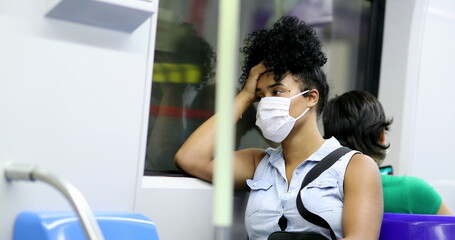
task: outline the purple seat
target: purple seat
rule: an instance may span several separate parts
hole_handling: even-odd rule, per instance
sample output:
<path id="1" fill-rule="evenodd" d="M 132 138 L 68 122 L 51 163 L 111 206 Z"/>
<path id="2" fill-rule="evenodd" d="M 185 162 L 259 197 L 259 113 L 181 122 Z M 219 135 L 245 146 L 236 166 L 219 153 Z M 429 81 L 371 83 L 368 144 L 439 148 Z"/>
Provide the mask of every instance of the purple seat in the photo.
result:
<path id="1" fill-rule="evenodd" d="M 430 215 L 414 214 L 405 214 L 385 213 L 383 219 L 379 240 L 442 240 L 455 239 L 455 216 Z"/>

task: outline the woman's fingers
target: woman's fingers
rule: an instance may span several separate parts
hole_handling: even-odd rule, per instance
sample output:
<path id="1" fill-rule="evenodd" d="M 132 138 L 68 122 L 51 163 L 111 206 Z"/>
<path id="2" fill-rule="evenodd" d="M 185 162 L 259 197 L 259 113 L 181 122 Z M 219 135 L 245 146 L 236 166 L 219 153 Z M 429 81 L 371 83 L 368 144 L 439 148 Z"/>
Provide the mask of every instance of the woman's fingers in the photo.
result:
<path id="1" fill-rule="evenodd" d="M 268 71 L 267 70 L 267 69 L 262 62 L 257 65 L 253 67 L 250 71 L 249 76 L 246 83 L 244 87 L 244 91 L 247 91 L 249 95 L 250 93 L 254 99 L 255 97 L 256 90 L 257 86 L 257 83 L 261 75 Z"/>

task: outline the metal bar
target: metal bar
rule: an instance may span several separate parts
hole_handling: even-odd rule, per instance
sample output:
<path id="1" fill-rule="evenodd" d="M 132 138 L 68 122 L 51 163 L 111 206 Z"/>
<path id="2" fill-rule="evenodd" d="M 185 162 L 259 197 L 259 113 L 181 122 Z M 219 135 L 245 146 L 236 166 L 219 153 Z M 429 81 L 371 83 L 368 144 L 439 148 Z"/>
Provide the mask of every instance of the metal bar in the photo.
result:
<path id="1" fill-rule="evenodd" d="M 235 87 L 237 54 L 238 50 L 237 44 L 238 40 L 239 18 L 239 0 L 221 0 L 219 5 L 218 40 L 218 51 L 216 98 L 217 124 L 216 135 L 215 158 L 214 175 L 213 179 L 214 187 L 214 214 L 215 240 L 226 240 L 230 238 L 230 231 L 232 226 L 233 204 L 233 154 L 235 133 L 234 128 L 234 103 L 233 105 Z"/>
<path id="2" fill-rule="evenodd" d="M 51 173 L 28 164 L 13 164 L 5 166 L 4 172 L 6 180 L 21 180 L 32 181 L 39 180 L 47 183 L 53 186 L 61 193 L 62 193 L 71 204 L 78 216 L 81 224 L 86 235 L 89 240 L 104 240 L 104 238 L 97 222 L 96 221 L 92 211 L 86 200 L 80 192 L 72 184 L 65 180 L 58 177 Z"/>

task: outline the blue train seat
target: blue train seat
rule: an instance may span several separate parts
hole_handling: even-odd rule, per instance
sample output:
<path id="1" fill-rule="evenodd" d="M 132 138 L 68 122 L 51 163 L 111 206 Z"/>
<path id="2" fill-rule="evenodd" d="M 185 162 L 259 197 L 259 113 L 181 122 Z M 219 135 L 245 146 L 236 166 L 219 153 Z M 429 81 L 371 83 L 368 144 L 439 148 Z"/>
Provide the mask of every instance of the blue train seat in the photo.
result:
<path id="1" fill-rule="evenodd" d="M 76 214 L 71 212 L 34 212 L 26 211 L 20 213 L 15 220 L 13 235 L 13 240 L 68 240 L 82 240 L 86 238 L 78 218 Z M 135 213 L 117 213 L 108 212 L 106 213 L 94 213 L 96 219 L 104 236 L 105 240 L 159 240 L 154 222 L 145 216 Z"/>
<path id="2" fill-rule="evenodd" d="M 393 240 L 397 239 L 402 240 L 440 240 L 455 239 L 455 216 L 430 215 L 414 214 L 403 214 L 385 213 L 383 219 L 379 240 Z"/>

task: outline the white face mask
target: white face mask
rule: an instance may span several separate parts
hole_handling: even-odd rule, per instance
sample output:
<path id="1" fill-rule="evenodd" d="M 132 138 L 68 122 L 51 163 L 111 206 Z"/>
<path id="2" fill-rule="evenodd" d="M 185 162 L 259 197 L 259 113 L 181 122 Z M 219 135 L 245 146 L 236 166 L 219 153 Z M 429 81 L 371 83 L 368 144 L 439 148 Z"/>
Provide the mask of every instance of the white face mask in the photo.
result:
<path id="1" fill-rule="evenodd" d="M 308 108 L 299 116 L 296 119 L 289 115 L 289 111 L 291 100 L 310 91 L 306 90 L 290 98 L 282 97 L 265 97 L 261 99 L 258 105 L 256 119 L 257 117 L 256 124 L 261 130 L 265 138 L 278 143 L 282 142 L 288 135 L 292 129 L 296 121 L 300 119 L 311 108 Z"/>

